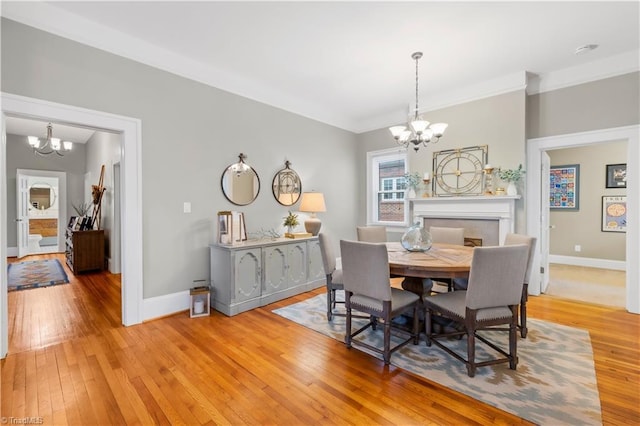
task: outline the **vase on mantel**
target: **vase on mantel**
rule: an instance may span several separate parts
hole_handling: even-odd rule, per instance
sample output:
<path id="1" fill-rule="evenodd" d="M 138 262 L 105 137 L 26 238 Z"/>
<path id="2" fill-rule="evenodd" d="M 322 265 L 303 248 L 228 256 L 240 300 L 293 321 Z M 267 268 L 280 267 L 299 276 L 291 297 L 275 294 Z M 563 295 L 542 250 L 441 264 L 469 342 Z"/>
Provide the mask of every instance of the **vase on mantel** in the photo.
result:
<path id="1" fill-rule="evenodd" d="M 410 187 L 407 193 L 407 197 L 408 199 L 412 199 L 416 198 L 416 193 L 415 189 L 411 188 Z"/>
<path id="2" fill-rule="evenodd" d="M 518 195 L 517 188 L 515 182 L 511 181 L 508 184 L 506 191 L 507 195 L 511 196 L 515 196 Z"/>

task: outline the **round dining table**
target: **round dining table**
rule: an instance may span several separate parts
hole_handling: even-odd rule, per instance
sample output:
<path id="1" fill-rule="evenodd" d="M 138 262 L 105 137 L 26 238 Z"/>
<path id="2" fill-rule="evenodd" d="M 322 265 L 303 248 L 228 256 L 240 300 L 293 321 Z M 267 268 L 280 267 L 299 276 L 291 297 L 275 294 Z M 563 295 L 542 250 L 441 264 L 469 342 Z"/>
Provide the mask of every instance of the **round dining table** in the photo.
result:
<path id="1" fill-rule="evenodd" d="M 439 279 L 468 278 L 473 254 L 473 247 L 457 245 L 434 243 L 428 251 L 408 251 L 398 242 L 388 242 L 387 245 L 390 275 L 406 277 L 401 287 L 417 294 L 422 295 L 425 291 L 423 284 L 423 278 Z"/>

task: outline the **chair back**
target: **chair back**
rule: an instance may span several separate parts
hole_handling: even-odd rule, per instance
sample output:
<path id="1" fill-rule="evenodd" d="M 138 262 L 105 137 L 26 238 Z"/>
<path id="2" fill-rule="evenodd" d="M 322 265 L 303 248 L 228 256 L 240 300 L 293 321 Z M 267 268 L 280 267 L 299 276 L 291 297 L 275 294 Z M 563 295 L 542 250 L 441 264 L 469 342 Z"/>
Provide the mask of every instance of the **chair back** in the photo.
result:
<path id="1" fill-rule="evenodd" d="M 460 245 L 464 245 L 464 228 L 440 227 L 432 226 L 429 228 L 429 232 L 431 235 L 433 243 L 440 243 Z"/>
<path id="2" fill-rule="evenodd" d="M 336 269 L 336 257 L 334 253 L 333 243 L 331 239 L 328 235 L 323 233 L 319 233 L 318 235 L 321 254 L 324 270 L 326 275 L 331 275 Z"/>
<path id="3" fill-rule="evenodd" d="M 533 259 L 535 255 L 536 238 L 525 235 L 520 234 L 508 233 L 505 237 L 504 245 L 509 245 L 526 244 L 529 248 L 529 254 L 527 264 L 527 268 L 524 280 L 524 284 L 529 284 L 533 263 Z"/>
<path id="4" fill-rule="evenodd" d="M 529 248 L 526 244 L 494 247 L 488 246 L 474 248 L 469 278 L 468 288 L 466 294 L 466 306 L 472 309 L 477 309 L 515 305 L 519 305 L 522 295 L 523 281 L 526 270 Z"/>
<path id="5" fill-rule="evenodd" d="M 386 227 L 382 226 L 362 226 L 357 228 L 357 235 L 358 241 L 365 242 L 376 243 L 380 243 L 387 242 L 387 238 Z"/>
<path id="6" fill-rule="evenodd" d="M 342 260 L 343 282 L 345 291 L 349 291 L 354 294 L 363 295 L 381 301 L 387 301 L 391 300 L 391 288 L 389 280 L 389 271 L 387 247 L 383 244 L 340 240 L 340 247 Z"/>

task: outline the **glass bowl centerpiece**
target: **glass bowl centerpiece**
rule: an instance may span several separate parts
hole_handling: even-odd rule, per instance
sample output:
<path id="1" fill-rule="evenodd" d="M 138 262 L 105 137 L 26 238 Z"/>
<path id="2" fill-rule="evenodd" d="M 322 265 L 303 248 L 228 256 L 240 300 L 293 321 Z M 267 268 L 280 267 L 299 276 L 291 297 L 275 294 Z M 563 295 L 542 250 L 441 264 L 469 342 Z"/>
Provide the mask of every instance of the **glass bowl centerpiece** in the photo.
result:
<path id="1" fill-rule="evenodd" d="M 430 233 L 418 222 L 410 227 L 403 235 L 401 240 L 401 244 L 406 250 L 416 252 L 424 252 L 429 250 L 432 246 L 432 238 Z"/>

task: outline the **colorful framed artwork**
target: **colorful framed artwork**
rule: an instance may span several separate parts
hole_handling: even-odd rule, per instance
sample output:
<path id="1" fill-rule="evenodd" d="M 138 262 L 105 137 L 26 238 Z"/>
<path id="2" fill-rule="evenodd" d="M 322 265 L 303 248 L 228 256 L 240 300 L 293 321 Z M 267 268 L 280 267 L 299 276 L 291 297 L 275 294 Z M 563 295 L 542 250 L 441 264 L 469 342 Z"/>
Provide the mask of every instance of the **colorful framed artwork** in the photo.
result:
<path id="1" fill-rule="evenodd" d="M 580 165 L 575 164 L 571 165 L 550 166 L 550 183 L 549 202 L 550 209 L 563 210 L 579 210 L 579 179 Z"/>
<path id="2" fill-rule="evenodd" d="M 602 232 L 626 232 L 627 222 L 627 209 L 626 196 L 602 196 L 602 226 L 601 228 Z"/>
<path id="3" fill-rule="evenodd" d="M 626 163 L 619 164 L 606 164 L 606 188 L 626 188 Z"/>

